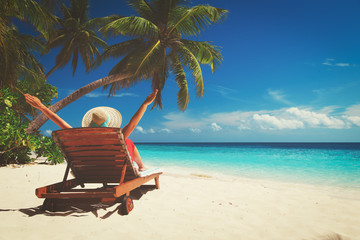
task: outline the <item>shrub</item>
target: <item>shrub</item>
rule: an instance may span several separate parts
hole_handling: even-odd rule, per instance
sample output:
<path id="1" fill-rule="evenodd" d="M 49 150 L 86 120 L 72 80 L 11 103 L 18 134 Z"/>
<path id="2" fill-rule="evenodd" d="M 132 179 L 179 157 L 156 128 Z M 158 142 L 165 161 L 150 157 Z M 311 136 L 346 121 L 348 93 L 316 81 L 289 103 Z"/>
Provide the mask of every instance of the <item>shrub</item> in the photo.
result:
<path id="1" fill-rule="evenodd" d="M 0 140 L 0 164 L 5 165 L 11 163 L 16 163 L 23 164 L 31 162 L 30 155 L 32 150 L 38 156 L 43 156 L 48 158 L 48 161 L 52 164 L 62 163 L 64 160 L 60 152 L 52 138 L 43 136 L 38 132 L 30 135 L 25 132 L 31 120 L 29 119 L 36 115 L 37 111 L 33 110 L 30 105 L 26 103 L 24 98 L 21 93 L 12 91 L 6 88 L 4 89 L 0 89 L 0 127 L 1 131 Z M 26 82 L 19 82 L 18 87 L 23 89 L 22 91 L 35 95 L 47 105 L 49 105 L 53 97 L 57 95 L 56 88 L 48 84 L 44 84 L 36 89 Z"/>

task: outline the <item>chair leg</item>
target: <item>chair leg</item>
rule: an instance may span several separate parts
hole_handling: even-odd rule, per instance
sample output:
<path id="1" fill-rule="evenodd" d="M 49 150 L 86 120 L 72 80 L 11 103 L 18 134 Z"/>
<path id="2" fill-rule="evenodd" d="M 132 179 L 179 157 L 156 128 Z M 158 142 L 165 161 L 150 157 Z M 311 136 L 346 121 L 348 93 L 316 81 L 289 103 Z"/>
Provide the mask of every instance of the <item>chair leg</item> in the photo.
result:
<path id="1" fill-rule="evenodd" d="M 157 189 L 160 189 L 159 180 L 159 176 L 158 176 L 156 177 L 155 178 L 155 185 Z"/>
<path id="2" fill-rule="evenodd" d="M 54 199 L 46 198 L 43 203 L 41 210 L 45 211 L 47 210 L 51 212 L 55 212 L 56 211 L 57 199 Z"/>

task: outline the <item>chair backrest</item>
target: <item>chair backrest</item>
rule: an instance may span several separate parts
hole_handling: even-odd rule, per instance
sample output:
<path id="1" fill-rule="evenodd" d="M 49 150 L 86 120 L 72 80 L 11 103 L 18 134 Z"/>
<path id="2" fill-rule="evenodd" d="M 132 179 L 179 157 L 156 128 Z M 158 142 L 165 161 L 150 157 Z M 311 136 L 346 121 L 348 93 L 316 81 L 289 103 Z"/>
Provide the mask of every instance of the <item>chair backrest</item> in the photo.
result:
<path id="1" fill-rule="evenodd" d="M 137 177 L 137 172 L 133 166 L 120 128 L 72 128 L 55 131 L 52 134 L 54 139 L 77 179 L 83 183 L 119 183 L 122 176 L 122 171 L 125 163 L 127 166 L 124 181 L 128 181 Z"/>

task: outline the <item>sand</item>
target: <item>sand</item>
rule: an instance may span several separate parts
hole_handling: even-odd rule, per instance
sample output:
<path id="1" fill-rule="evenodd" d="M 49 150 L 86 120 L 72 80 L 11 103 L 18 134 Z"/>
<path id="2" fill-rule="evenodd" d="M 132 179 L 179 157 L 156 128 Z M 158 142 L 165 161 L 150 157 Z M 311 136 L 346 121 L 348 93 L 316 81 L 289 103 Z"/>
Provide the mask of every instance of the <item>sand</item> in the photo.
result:
<path id="1" fill-rule="evenodd" d="M 43 199 L 38 199 L 34 193 L 36 188 L 61 181 L 65 168 L 65 164 L 55 166 L 40 164 L 22 166 L 10 166 L 0 168 L 0 215 L 1 219 L 0 230 L 0 239 L 65 239 L 69 240 L 94 239 L 119 239 L 124 236 L 128 239 L 254 239 L 277 239 L 360 239 L 360 191 L 332 187 L 297 184 L 255 179 L 247 179 L 221 175 L 210 175 L 192 170 L 177 171 L 173 169 L 163 169 L 164 173 L 160 178 L 160 190 L 144 187 L 132 192 L 135 208 L 128 216 L 119 214 L 120 203 L 109 205 L 102 205 L 98 203 L 82 203 L 70 202 L 62 206 L 59 212 L 54 213 L 40 210 Z"/>

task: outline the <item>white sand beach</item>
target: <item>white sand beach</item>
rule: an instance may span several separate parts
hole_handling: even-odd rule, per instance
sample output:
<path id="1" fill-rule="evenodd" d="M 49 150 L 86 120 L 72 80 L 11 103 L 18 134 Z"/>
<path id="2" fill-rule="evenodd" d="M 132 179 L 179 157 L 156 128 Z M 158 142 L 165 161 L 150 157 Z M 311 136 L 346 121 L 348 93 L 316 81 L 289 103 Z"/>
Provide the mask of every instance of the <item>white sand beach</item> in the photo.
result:
<path id="1" fill-rule="evenodd" d="M 160 178 L 160 189 L 142 188 L 132 192 L 135 208 L 128 216 L 119 215 L 119 203 L 110 206 L 91 203 L 69 203 L 63 206 L 59 212 L 46 212 L 39 210 L 44 199 L 38 199 L 34 193 L 36 188 L 61 181 L 65 168 L 65 164 L 55 166 L 39 164 L 20 166 L 0 167 L 0 215 L 1 219 L 0 230 L 0 239 L 32 239 L 36 240 L 47 239 L 77 239 L 119 239 L 123 237 L 130 239 L 254 239 L 277 239 L 340 239 L 360 239 L 360 191 L 262 180 L 237 178 L 228 176 L 215 176 L 209 177 L 193 172 L 178 172 L 164 168 L 164 173 Z"/>

